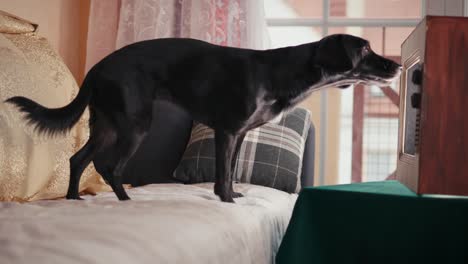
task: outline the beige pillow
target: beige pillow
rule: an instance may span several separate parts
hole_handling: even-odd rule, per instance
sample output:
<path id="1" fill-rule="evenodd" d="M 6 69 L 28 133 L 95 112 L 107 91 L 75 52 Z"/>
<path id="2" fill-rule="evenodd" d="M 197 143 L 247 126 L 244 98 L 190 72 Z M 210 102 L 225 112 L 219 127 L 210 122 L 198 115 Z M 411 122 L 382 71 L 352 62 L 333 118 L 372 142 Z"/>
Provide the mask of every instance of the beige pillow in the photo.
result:
<path id="1" fill-rule="evenodd" d="M 28 28 L 26 22 L 17 18 L 11 19 L 8 14 L 0 12 L 0 49 L 0 186 L 0 200 L 8 200 L 25 201 L 63 197 L 67 191 L 69 179 L 69 158 L 84 144 L 88 137 L 88 130 L 87 121 L 84 117 L 67 136 L 59 136 L 51 139 L 34 133 L 32 127 L 27 125 L 16 108 L 2 101 L 13 96 L 25 96 L 45 106 L 53 108 L 68 104 L 75 96 L 79 89 L 72 75 L 61 59 L 51 47 L 45 38 L 35 35 L 36 26 L 31 24 Z M 80 186 L 80 191 L 93 192 L 108 188 L 91 166 L 83 174 Z"/>

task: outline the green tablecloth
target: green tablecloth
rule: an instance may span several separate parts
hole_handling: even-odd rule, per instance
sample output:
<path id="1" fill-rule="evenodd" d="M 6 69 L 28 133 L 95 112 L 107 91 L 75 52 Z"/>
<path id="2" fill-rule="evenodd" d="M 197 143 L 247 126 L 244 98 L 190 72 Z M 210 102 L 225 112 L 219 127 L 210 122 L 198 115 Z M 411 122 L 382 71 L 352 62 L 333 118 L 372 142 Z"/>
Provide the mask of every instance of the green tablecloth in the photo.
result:
<path id="1" fill-rule="evenodd" d="M 468 263 L 468 197 L 418 196 L 396 180 L 365 183 L 307 188 L 303 189 L 298 197 L 292 217 L 276 258 L 277 264 L 311 263 L 316 264 L 341 263 L 444 263 Z"/>

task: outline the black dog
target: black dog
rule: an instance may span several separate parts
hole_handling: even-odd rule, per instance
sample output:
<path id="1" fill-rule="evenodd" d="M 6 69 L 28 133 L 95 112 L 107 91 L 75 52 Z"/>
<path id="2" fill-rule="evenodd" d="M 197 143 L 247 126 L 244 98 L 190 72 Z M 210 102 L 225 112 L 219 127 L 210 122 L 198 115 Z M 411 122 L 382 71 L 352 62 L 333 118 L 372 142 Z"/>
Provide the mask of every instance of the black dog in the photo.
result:
<path id="1" fill-rule="evenodd" d="M 14 97 L 7 100 L 19 107 L 26 117 L 40 132 L 52 135 L 70 130 L 78 120 L 88 105 L 90 110 L 90 139 L 70 160 L 70 181 L 67 199 L 80 199 L 78 192 L 80 177 L 84 169 L 93 161 L 96 169 L 110 185 L 120 200 L 129 199 L 121 183 L 122 173 L 127 162 L 135 152 L 146 135 L 152 120 L 152 102 L 156 99 L 168 100 L 184 108 L 198 121 L 207 125 L 215 130 L 216 160 L 216 180 L 214 191 L 223 201 L 231 202 L 242 194 L 233 192 L 231 174 L 238 151 L 246 132 L 265 123 L 284 111 L 294 106 L 315 90 L 324 87 L 336 87 L 345 88 L 359 82 L 387 85 L 399 76 L 401 66 L 374 53 L 366 40 L 348 35 L 332 35 L 317 42 L 291 47 L 261 51 L 218 46 L 192 39 L 161 39 L 139 42 L 125 47 L 112 53 L 97 64 L 89 71 L 76 98 L 69 105 L 55 109 L 48 109 L 25 97 Z"/>

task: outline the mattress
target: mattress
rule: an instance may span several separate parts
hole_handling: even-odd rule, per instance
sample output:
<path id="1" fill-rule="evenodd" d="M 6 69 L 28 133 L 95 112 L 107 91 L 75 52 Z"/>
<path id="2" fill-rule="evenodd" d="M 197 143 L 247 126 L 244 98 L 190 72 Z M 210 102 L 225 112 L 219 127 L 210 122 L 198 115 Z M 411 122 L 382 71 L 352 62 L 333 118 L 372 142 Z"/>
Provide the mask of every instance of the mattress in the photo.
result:
<path id="1" fill-rule="evenodd" d="M 118 201 L 114 193 L 101 193 L 95 196 L 83 196 L 84 201 L 58 200 L 37 201 L 28 203 L 5 202 L 0 204 L 0 264 L 12 263 L 145 263 L 272 263 L 288 224 L 297 196 L 266 187 L 247 184 L 235 184 L 235 191 L 243 193 L 245 197 L 236 199 L 236 204 L 220 202 L 219 198 L 212 193 L 213 184 L 208 183 L 193 185 L 171 184 L 155 184 L 129 189 L 128 193 L 132 200 L 123 202 Z"/>

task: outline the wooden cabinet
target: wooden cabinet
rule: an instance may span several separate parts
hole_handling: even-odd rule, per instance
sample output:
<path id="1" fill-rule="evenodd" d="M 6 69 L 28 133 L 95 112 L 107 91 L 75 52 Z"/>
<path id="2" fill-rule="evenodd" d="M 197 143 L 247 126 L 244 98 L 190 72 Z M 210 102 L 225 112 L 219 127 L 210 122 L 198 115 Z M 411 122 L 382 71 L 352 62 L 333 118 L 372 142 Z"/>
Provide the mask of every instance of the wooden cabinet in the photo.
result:
<path id="1" fill-rule="evenodd" d="M 435 194 L 468 195 L 468 18 L 456 17 L 443 17 L 427 16 L 415 29 L 402 45 L 402 55 L 403 73 L 401 78 L 400 95 L 400 113 L 397 179 L 419 194 Z"/>

